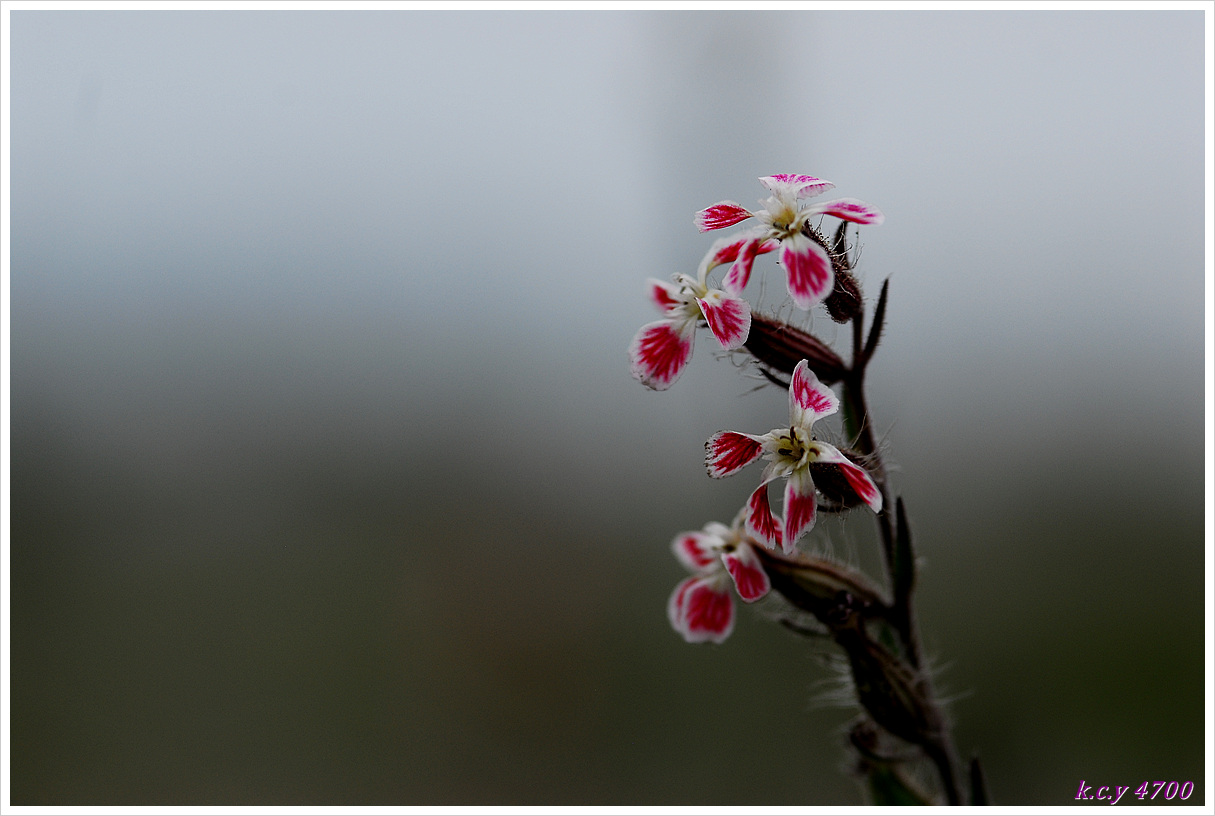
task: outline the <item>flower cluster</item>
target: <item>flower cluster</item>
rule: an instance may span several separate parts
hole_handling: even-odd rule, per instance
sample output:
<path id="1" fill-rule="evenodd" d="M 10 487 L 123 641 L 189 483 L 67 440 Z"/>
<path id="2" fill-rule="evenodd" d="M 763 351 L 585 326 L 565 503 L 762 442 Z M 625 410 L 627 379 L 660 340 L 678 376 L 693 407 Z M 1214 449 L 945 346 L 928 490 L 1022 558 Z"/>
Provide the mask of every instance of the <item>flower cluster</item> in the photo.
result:
<path id="1" fill-rule="evenodd" d="M 865 304 L 847 235 L 850 225 L 880 225 L 885 217 L 875 207 L 851 198 L 806 203 L 835 185 L 813 176 L 783 174 L 759 179 L 770 194 L 754 212 L 726 200 L 698 212 L 694 221 L 703 233 L 753 220 L 757 223 L 713 244 L 693 275 L 676 274 L 670 283 L 649 279 L 649 296 L 663 317 L 640 328 L 628 348 L 633 377 L 654 391 L 668 390 L 689 364 L 698 328 L 707 327 L 722 349 L 748 353 L 764 377 L 788 391 L 788 421 L 762 435 L 722 429 L 705 442 L 705 465 L 710 478 L 727 478 L 760 459 L 767 461 L 757 484 L 730 526 L 716 522 L 676 536 L 671 549 L 691 575 L 678 583 L 667 604 L 671 627 L 688 642 L 722 643 L 735 629 L 735 594 L 746 604 L 774 595 L 782 622 L 795 632 L 829 638 L 843 651 L 862 715 L 850 733 L 860 775 L 867 777 L 874 804 L 961 804 L 964 798 L 948 727 L 922 660 L 911 599 L 917 563 L 902 498 L 893 501 L 865 399 L 864 375 L 883 334 L 889 280 L 883 286 L 866 329 Z M 797 553 L 798 544 L 815 526 L 820 514 L 845 511 L 863 504 L 875 514 L 886 580 L 883 586 L 831 559 Z M 793 307 L 805 311 L 821 305 L 833 322 L 852 328 L 851 359 L 847 360 L 804 328 L 753 310 L 744 295 L 758 256 L 776 253 Z M 819 421 L 841 413 L 847 445 L 841 448 L 816 436 Z M 916 762 L 933 764 L 939 786 L 926 792 L 917 782 L 923 775 L 903 770 Z M 970 804 L 987 804 L 977 758 L 971 765 Z M 780 513 L 773 507 L 768 487 L 783 479 Z M 821 216 L 841 219 L 829 240 L 821 230 Z M 718 283 L 709 275 L 729 265 Z"/>
<path id="2" fill-rule="evenodd" d="M 729 595 L 730 577 L 741 599 L 753 602 L 768 591 L 767 579 L 754 556 L 754 547 L 780 548 L 791 554 L 798 540 L 814 526 L 817 512 L 815 473 L 846 485 L 853 499 L 881 512 L 882 495 L 866 470 L 834 446 L 814 437 L 813 423 L 838 411 L 839 400 L 802 358 L 789 381 L 790 424 L 759 436 L 724 430 L 708 440 L 706 462 L 710 477 L 726 477 L 761 457 L 769 463 L 732 529 L 715 522 L 699 533 L 686 533 L 676 538 L 675 553 L 694 574 L 678 586 L 669 606 L 671 624 L 689 641 L 721 641 L 733 630 L 733 608 Z M 641 327 L 628 348 L 633 376 L 652 390 L 667 390 L 679 377 L 691 358 L 697 328 L 707 326 L 723 350 L 739 349 L 747 342 L 752 322 L 751 306 L 743 297 L 757 257 L 779 250 L 789 293 L 795 305 L 806 310 L 823 301 L 833 288 L 833 255 L 810 221 L 823 214 L 859 224 L 880 224 L 884 217 L 876 208 L 848 197 L 809 206 L 803 201 L 834 188 L 832 183 L 812 176 L 781 174 L 759 179 L 771 195 L 752 212 L 731 201 L 718 202 L 695 215 L 695 222 L 702 232 L 724 228 L 755 218 L 761 225 L 715 242 L 699 265 L 696 275 L 676 274 L 670 283 L 649 279 L 649 296 L 664 318 Z M 776 515 L 768 500 L 768 484 L 779 477 L 785 479 L 783 516 Z M 709 274 L 729 263 L 719 288 L 710 283 Z"/>

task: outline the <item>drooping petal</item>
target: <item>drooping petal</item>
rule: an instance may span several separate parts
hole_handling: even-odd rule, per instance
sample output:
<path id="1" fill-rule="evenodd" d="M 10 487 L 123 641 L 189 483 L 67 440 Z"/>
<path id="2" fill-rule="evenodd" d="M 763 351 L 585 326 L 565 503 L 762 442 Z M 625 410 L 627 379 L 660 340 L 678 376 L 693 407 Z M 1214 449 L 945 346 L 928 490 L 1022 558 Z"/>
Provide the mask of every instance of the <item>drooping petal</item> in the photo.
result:
<path id="1" fill-rule="evenodd" d="M 692 355 L 694 335 L 693 331 L 682 331 L 678 324 L 668 319 L 647 324 L 640 329 L 630 344 L 629 351 L 632 373 L 635 378 L 653 390 L 666 390 L 677 380 Z"/>
<path id="2" fill-rule="evenodd" d="M 679 296 L 679 287 L 672 283 L 650 278 L 647 283 L 651 300 L 660 311 L 665 312 L 671 308 L 682 304 L 683 300 Z"/>
<path id="3" fill-rule="evenodd" d="M 752 213 L 733 201 L 721 201 L 697 213 L 694 217 L 694 222 L 701 233 L 731 226 L 752 217 Z"/>
<path id="4" fill-rule="evenodd" d="M 721 344 L 722 348 L 727 350 L 739 347 L 745 342 L 749 334 L 751 319 L 750 306 L 745 300 L 725 293 L 720 290 L 710 290 L 704 298 L 697 298 L 698 303 L 711 331 Z"/>
<path id="5" fill-rule="evenodd" d="M 874 512 L 882 512 L 882 494 L 865 469 L 855 464 L 836 448 L 828 443 L 815 441 L 817 451 L 816 462 L 835 464 L 844 476 L 850 488 L 856 493 L 858 497 L 872 508 Z"/>
<path id="6" fill-rule="evenodd" d="M 722 478 L 731 475 L 759 458 L 762 454 L 762 444 L 758 437 L 731 431 L 723 431 L 714 435 L 705 443 L 706 453 L 706 467 L 711 478 Z"/>
<path id="7" fill-rule="evenodd" d="M 786 554 L 793 552 L 798 539 L 815 525 L 817 504 L 815 487 L 808 470 L 803 467 L 790 472 L 786 485 L 784 501 L 784 550 Z"/>
<path id="8" fill-rule="evenodd" d="M 746 285 L 755 256 L 771 252 L 779 247 L 779 242 L 769 237 L 770 232 L 766 227 L 717 240 L 703 259 L 699 268 L 699 280 L 704 281 L 708 273 L 720 265 L 735 262 L 734 266 L 723 281 L 723 288 L 732 294 L 739 294 Z M 746 247 L 746 257 L 740 261 L 740 251 Z"/>
<path id="9" fill-rule="evenodd" d="M 808 361 L 802 360 L 795 368 L 789 387 L 790 415 L 793 423 L 807 428 L 820 418 L 836 413 L 839 407 L 839 400 L 831 389 L 822 383 L 808 365 Z"/>
<path id="10" fill-rule="evenodd" d="M 693 572 L 701 572 L 715 563 L 720 557 L 717 548 L 723 543 L 720 537 L 711 535 L 698 531 L 690 531 L 678 534 L 672 542 L 672 550 L 678 560 L 688 569 Z"/>
<path id="11" fill-rule="evenodd" d="M 734 262 L 730 270 L 722 281 L 722 286 L 726 291 L 736 295 L 742 292 L 749 281 L 755 257 L 761 244 L 761 240 L 757 238 L 746 241 L 738 248 Z M 766 242 L 771 244 L 775 247 L 775 242 Z"/>
<path id="12" fill-rule="evenodd" d="M 877 208 L 862 201 L 851 198 L 842 198 L 814 205 L 808 209 L 814 213 L 821 213 L 834 216 L 848 221 L 863 225 L 881 225 L 884 221 L 884 214 Z"/>
<path id="13" fill-rule="evenodd" d="M 750 603 L 766 595 L 771 589 L 770 581 L 751 545 L 744 542 L 733 551 L 721 554 L 721 559 L 734 582 L 739 595 L 744 601 Z"/>
<path id="14" fill-rule="evenodd" d="M 729 591 L 717 576 L 694 576 L 684 580 L 677 585 L 668 602 L 668 617 L 672 626 L 689 643 L 711 641 L 719 644 L 731 634 L 734 622 L 733 600 Z"/>
<path id="15" fill-rule="evenodd" d="M 786 270 L 788 289 L 796 306 L 802 309 L 808 309 L 820 302 L 831 292 L 834 279 L 834 275 L 829 256 L 824 249 L 814 242 L 798 233 L 782 242 L 781 261 Z"/>
<path id="16" fill-rule="evenodd" d="M 747 534 L 769 548 L 774 549 L 782 545 L 783 535 L 783 526 L 781 520 L 772 513 L 767 494 L 767 482 L 763 482 L 757 490 L 752 493 L 747 502 L 747 514 L 745 528 Z"/>
<path id="17" fill-rule="evenodd" d="M 850 462 L 840 463 L 840 468 L 849 484 L 859 497 L 868 504 L 875 513 L 880 513 L 883 505 L 881 493 L 867 472 L 862 468 Z"/>
<path id="18" fill-rule="evenodd" d="M 778 196 L 787 191 L 792 193 L 795 199 L 802 199 L 815 196 L 834 188 L 836 186 L 831 182 L 807 175 L 795 174 L 778 174 L 772 176 L 759 178 L 759 181 L 770 191 Z"/>

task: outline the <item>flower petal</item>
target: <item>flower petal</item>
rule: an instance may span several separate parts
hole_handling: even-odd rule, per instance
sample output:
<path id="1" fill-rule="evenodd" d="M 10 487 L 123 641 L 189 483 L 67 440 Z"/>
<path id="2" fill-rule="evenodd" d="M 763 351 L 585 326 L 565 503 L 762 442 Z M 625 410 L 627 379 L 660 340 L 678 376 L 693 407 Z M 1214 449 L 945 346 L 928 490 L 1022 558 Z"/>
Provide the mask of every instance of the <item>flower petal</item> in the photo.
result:
<path id="1" fill-rule="evenodd" d="M 783 535 L 782 522 L 772 513 L 767 494 L 767 482 L 763 482 L 757 490 L 752 493 L 747 502 L 747 514 L 745 528 L 748 535 L 768 547 L 774 549 L 782 544 Z"/>
<path id="2" fill-rule="evenodd" d="M 843 198 L 814 205 L 808 209 L 815 213 L 821 213 L 833 216 L 862 225 L 881 225 L 884 221 L 884 214 L 875 207 L 857 199 L 849 198 Z"/>
<path id="3" fill-rule="evenodd" d="M 752 217 L 752 213 L 733 201 L 722 201 L 699 212 L 694 216 L 694 221 L 700 232 L 704 232 L 728 227 Z"/>
<path id="4" fill-rule="evenodd" d="M 721 554 L 721 559 L 734 582 L 739 595 L 743 601 L 750 603 L 766 595 L 771 589 L 770 581 L 751 545 L 744 542 L 736 550 Z"/>
<path id="5" fill-rule="evenodd" d="M 706 453 L 706 467 L 711 478 L 723 478 L 731 475 L 759 458 L 762 454 L 762 444 L 757 437 L 731 431 L 723 431 L 714 435 L 705 443 Z"/>
<path id="6" fill-rule="evenodd" d="M 679 287 L 675 284 L 652 278 L 648 278 L 647 283 L 651 300 L 660 311 L 664 312 L 673 307 L 681 305 L 684 301 L 679 296 Z"/>
<path id="7" fill-rule="evenodd" d="M 749 280 L 755 258 L 762 243 L 758 238 L 745 241 L 737 250 L 735 260 L 730 270 L 722 281 L 722 285 L 725 290 L 736 295 L 742 292 Z M 775 248 L 775 242 L 765 242 Z"/>
<path id="8" fill-rule="evenodd" d="M 788 289 L 796 306 L 802 309 L 808 309 L 820 302 L 831 292 L 834 280 L 834 275 L 830 259 L 825 250 L 816 243 L 798 233 L 782 242 L 781 261 L 786 270 Z"/>
<path id="9" fill-rule="evenodd" d="M 672 550 L 678 560 L 692 572 L 702 572 L 708 567 L 712 566 L 720 557 L 717 548 L 723 544 L 721 538 L 698 531 L 690 531 L 678 534 L 672 542 Z"/>
<path id="10" fill-rule="evenodd" d="M 705 577 L 694 576 L 679 583 L 668 601 L 668 617 L 673 628 L 683 636 L 686 641 L 692 643 L 709 641 L 719 643 L 725 640 L 732 631 L 734 620 L 733 598 L 727 588 L 721 586 L 721 581 L 717 576 Z"/>
<path id="11" fill-rule="evenodd" d="M 790 382 L 789 393 L 791 421 L 795 424 L 808 428 L 818 419 L 836 413 L 839 407 L 839 400 L 831 389 L 822 383 L 810 368 L 807 360 L 802 360 L 796 367 Z"/>
<path id="12" fill-rule="evenodd" d="M 850 488 L 876 512 L 880 513 L 883 505 L 881 493 L 866 470 L 852 462 L 841 452 L 830 444 L 816 441 L 815 444 L 818 450 L 818 454 L 815 458 L 816 462 L 836 464 L 844 476 Z"/>
<path id="13" fill-rule="evenodd" d="M 760 178 L 759 181 L 770 191 L 778 196 L 784 191 L 792 192 L 795 199 L 803 199 L 818 195 L 836 187 L 833 183 L 809 175 L 793 174 L 779 174 Z"/>
<path id="14" fill-rule="evenodd" d="M 667 390 L 678 378 L 692 355 L 694 335 L 693 331 L 681 331 L 677 324 L 669 319 L 648 324 L 641 328 L 630 343 L 629 353 L 633 377 L 654 390 Z"/>
<path id="15" fill-rule="evenodd" d="M 814 526 L 816 519 L 816 510 L 817 504 L 815 487 L 808 470 L 803 467 L 790 473 L 786 485 L 784 501 L 784 521 L 785 531 L 784 550 L 786 554 L 793 552 L 797 540 Z"/>
<path id="16" fill-rule="evenodd" d="M 697 298 L 698 303 L 711 331 L 721 344 L 722 348 L 727 350 L 739 347 L 746 341 L 749 333 L 751 318 L 750 305 L 744 300 L 725 293 L 720 290 L 710 290 L 704 298 Z"/>

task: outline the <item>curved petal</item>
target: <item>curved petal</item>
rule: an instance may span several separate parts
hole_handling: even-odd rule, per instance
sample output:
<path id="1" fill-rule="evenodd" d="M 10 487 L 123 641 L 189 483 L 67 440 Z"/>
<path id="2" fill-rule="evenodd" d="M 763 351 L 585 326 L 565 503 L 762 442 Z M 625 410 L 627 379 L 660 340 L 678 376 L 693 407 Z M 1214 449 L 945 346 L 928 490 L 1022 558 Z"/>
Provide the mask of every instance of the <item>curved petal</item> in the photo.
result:
<path id="1" fill-rule="evenodd" d="M 788 289 L 796 306 L 802 309 L 808 309 L 820 302 L 831 292 L 834 281 L 834 275 L 830 259 L 825 250 L 816 243 L 798 233 L 782 242 L 781 261 L 786 270 Z"/>
<path id="2" fill-rule="evenodd" d="M 743 299 L 729 295 L 719 290 L 710 290 L 703 299 L 698 297 L 697 301 L 710 329 L 723 348 L 727 350 L 739 347 L 745 342 L 749 334 L 751 315 L 749 304 Z"/>
<path id="3" fill-rule="evenodd" d="M 668 319 L 647 324 L 641 328 L 630 343 L 629 353 L 633 377 L 654 390 L 666 390 L 677 380 L 692 355 L 694 335 L 693 331 L 681 331 L 677 324 Z"/>
<path id="4" fill-rule="evenodd" d="M 814 205 L 808 209 L 812 213 L 820 213 L 834 216 L 844 220 L 863 225 L 881 225 L 884 221 L 884 214 L 875 207 L 857 199 L 849 198 L 843 198 Z"/>
<path id="5" fill-rule="evenodd" d="M 694 222 L 701 233 L 731 226 L 752 217 L 752 213 L 733 201 L 721 201 L 695 214 Z"/>
<path id="6" fill-rule="evenodd" d="M 731 431 L 723 431 L 714 435 L 705 443 L 706 453 L 706 467 L 711 478 L 723 478 L 731 475 L 758 459 L 762 454 L 762 444 L 759 438 L 749 435 Z"/>
<path id="7" fill-rule="evenodd" d="M 763 177 L 758 180 L 770 191 L 779 196 L 783 192 L 787 191 L 792 193 L 795 199 L 802 199 L 815 196 L 834 188 L 836 186 L 831 182 L 807 175 L 795 174 L 778 174 L 773 176 Z"/>
<path id="8" fill-rule="evenodd" d="M 723 281 L 723 288 L 732 294 L 739 294 L 746 285 L 755 256 L 771 252 L 779 247 L 779 242 L 769 237 L 770 231 L 766 228 L 745 231 L 732 237 L 720 239 L 712 246 L 701 262 L 699 269 L 699 280 L 704 281 L 709 271 L 726 263 L 735 262 L 734 266 Z M 746 248 L 746 259 L 739 263 L 740 251 Z"/>
<path id="9" fill-rule="evenodd" d="M 816 520 L 816 510 L 817 504 L 815 486 L 807 468 L 800 468 L 790 473 L 786 485 L 784 500 L 784 525 L 785 529 L 784 550 L 786 554 L 793 552 L 797 541 L 800 537 L 813 528 Z"/>
<path id="10" fill-rule="evenodd" d="M 672 283 L 649 278 L 647 282 L 651 302 L 661 311 L 665 312 L 671 308 L 681 305 L 684 301 L 679 296 L 680 287 Z"/>
<path id="11" fill-rule="evenodd" d="M 687 642 L 693 643 L 709 641 L 719 643 L 725 640 L 732 631 L 734 620 L 733 600 L 727 588 L 722 587 L 718 577 L 693 577 L 683 580 L 677 585 L 668 602 L 668 617 L 673 628 L 682 635 Z"/>
<path id="12" fill-rule="evenodd" d="M 810 368 L 807 360 L 802 360 L 796 367 L 790 382 L 789 393 L 791 422 L 807 429 L 819 419 L 837 412 L 839 407 L 839 400 L 831 389 L 822 383 Z"/>
<path id="13" fill-rule="evenodd" d="M 742 600 L 749 603 L 757 600 L 767 594 L 771 588 L 771 583 L 759 560 L 750 544 L 742 543 L 735 551 L 721 554 L 721 559 L 734 582 L 737 591 Z"/>
<path id="14" fill-rule="evenodd" d="M 832 445 L 822 442 L 814 442 L 819 452 L 814 461 L 822 463 L 831 463 L 836 465 L 844 476 L 849 486 L 863 502 L 869 505 L 874 512 L 880 513 L 883 505 L 881 493 L 865 469 L 857 465 L 850 460 L 841 452 Z"/>
<path id="15" fill-rule="evenodd" d="M 760 239 L 756 238 L 745 241 L 738 247 L 733 265 L 723 280 L 722 285 L 726 291 L 736 295 L 742 292 L 749 281 L 754 261 L 761 243 Z"/>
<path id="16" fill-rule="evenodd" d="M 772 513 L 767 494 L 767 482 L 763 482 L 757 490 L 752 493 L 747 502 L 747 514 L 745 527 L 747 534 L 772 550 L 782 545 L 783 533 L 783 526 L 781 521 Z"/>
<path id="17" fill-rule="evenodd" d="M 711 535 L 698 531 L 690 531 L 678 534 L 672 542 L 672 550 L 678 560 L 688 569 L 693 572 L 702 572 L 713 565 L 719 558 L 719 548 L 723 543 L 720 537 Z"/>

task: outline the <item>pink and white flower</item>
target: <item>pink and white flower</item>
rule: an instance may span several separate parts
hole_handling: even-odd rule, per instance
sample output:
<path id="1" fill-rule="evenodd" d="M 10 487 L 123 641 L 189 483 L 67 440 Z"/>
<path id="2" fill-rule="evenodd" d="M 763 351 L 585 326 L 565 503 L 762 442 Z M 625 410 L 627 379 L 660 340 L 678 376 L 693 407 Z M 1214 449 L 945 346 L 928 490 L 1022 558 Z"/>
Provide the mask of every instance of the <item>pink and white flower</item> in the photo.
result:
<path id="1" fill-rule="evenodd" d="M 706 324 L 724 350 L 740 347 L 749 335 L 751 316 L 749 304 L 739 296 L 749 277 L 749 262 L 745 274 L 732 268 L 723 281 L 721 290 L 708 285 L 708 273 L 718 266 L 736 260 L 744 245 L 751 256 L 774 250 L 777 242 L 768 242 L 757 245 L 750 238 L 740 237 L 716 242 L 701 263 L 696 276 L 675 275 L 671 284 L 652 278 L 648 280 L 651 300 L 664 314 L 664 319 L 644 325 L 630 342 L 629 352 L 633 376 L 652 390 L 666 390 L 678 379 L 691 356 L 696 328 Z"/>
<path id="2" fill-rule="evenodd" d="M 803 359 L 795 368 L 789 387 L 790 425 L 758 436 L 731 431 L 718 432 L 706 442 L 706 464 L 710 477 L 724 478 L 762 457 L 769 462 L 763 473 L 760 486 L 750 497 L 746 506 L 746 532 L 770 548 L 781 546 L 785 553 L 792 553 L 798 539 L 812 528 L 816 520 L 817 498 L 810 466 L 826 464 L 838 468 L 853 491 L 876 512 L 882 511 L 882 496 L 868 473 L 850 460 L 838 448 L 813 438 L 812 426 L 815 421 L 837 412 L 840 401 L 829 388 L 821 383 Z M 772 513 L 768 498 L 768 483 L 779 477 L 786 477 L 783 520 Z"/>
<path id="3" fill-rule="evenodd" d="M 833 183 L 809 175 L 779 174 L 758 179 L 774 195 L 761 201 L 762 209 L 752 212 L 731 201 L 721 201 L 696 214 L 695 223 L 702 232 L 728 227 L 754 217 L 764 225 L 744 234 L 750 243 L 740 247 L 735 265 L 746 268 L 738 273 L 747 276 L 755 253 L 752 247 L 771 241 L 779 241 L 781 248 L 780 260 L 786 271 L 788 289 L 796 306 L 805 310 L 820 302 L 833 290 L 834 274 L 830 257 L 825 248 L 804 234 L 803 230 L 809 220 L 817 215 L 830 215 L 862 225 L 880 225 L 885 216 L 876 208 L 856 199 L 842 198 L 812 205 L 801 205 L 802 200 L 819 195 L 835 187 Z"/>
<path id="4" fill-rule="evenodd" d="M 734 586 L 740 598 L 747 603 L 754 602 L 768 593 L 772 586 L 743 530 L 744 509 L 736 518 L 732 528 L 717 522 L 709 522 L 702 531 L 680 533 L 671 544 L 676 557 L 694 574 L 678 584 L 668 602 L 668 616 L 673 628 L 689 642 L 722 642 L 731 634 L 734 622 L 734 607 L 730 584 Z"/>

